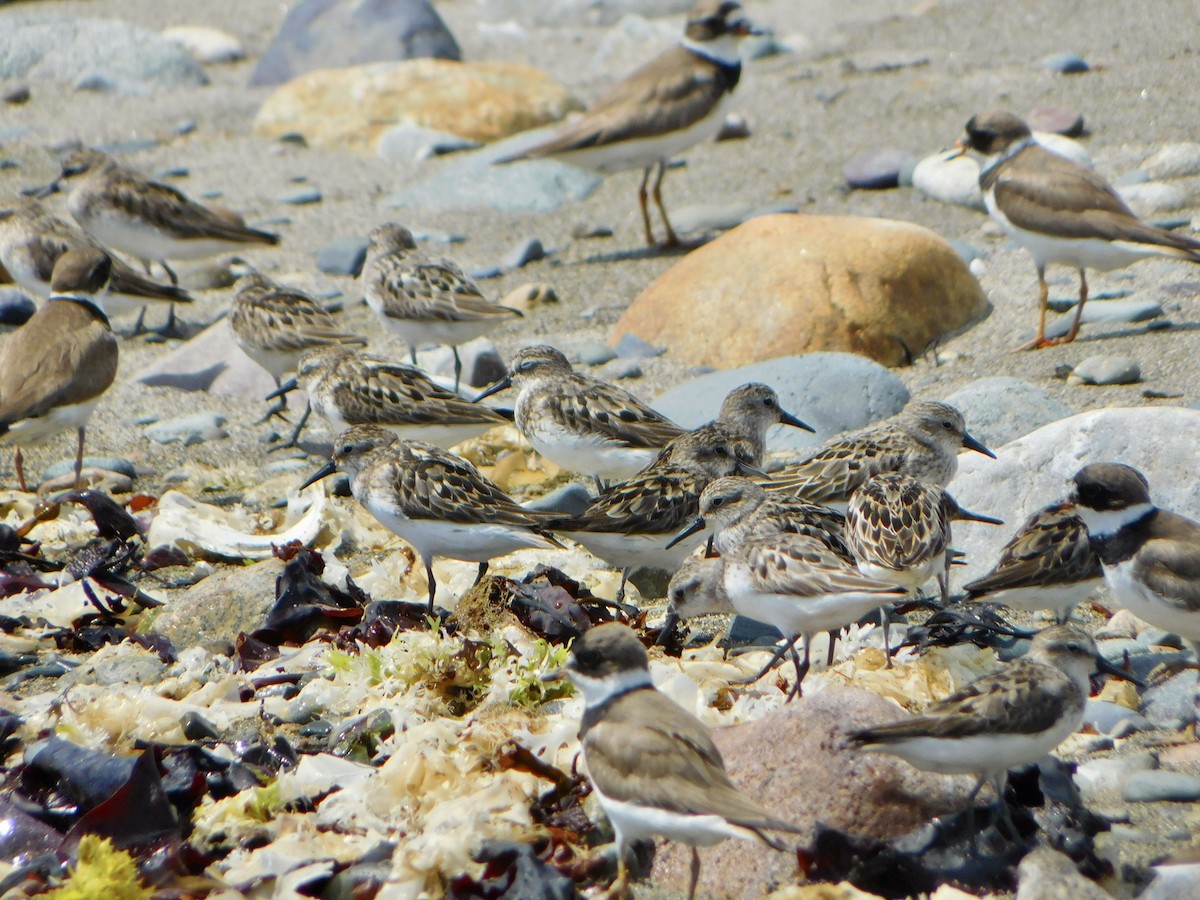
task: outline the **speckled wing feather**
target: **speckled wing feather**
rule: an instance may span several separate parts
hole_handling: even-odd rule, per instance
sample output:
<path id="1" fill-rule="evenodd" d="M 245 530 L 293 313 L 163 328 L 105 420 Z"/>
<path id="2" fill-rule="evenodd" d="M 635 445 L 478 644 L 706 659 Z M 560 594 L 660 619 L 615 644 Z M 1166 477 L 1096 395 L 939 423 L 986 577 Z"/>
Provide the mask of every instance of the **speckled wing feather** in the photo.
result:
<path id="1" fill-rule="evenodd" d="M 901 447 L 866 435 L 835 441 L 804 461 L 781 469 L 762 484 L 769 490 L 787 491 L 802 499 L 815 503 L 844 502 L 865 482 L 876 475 L 899 469 L 905 460 Z"/>
<path id="2" fill-rule="evenodd" d="M 860 563 L 868 563 L 899 571 L 927 561 L 944 553 L 950 542 L 950 528 L 945 494 L 938 489 L 905 478 L 902 482 L 884 477 L 874 479 L 857 490 L 851 499 L 846 518 L 846 536 L 848 545 Z"/>
<path id="3" fill-rule="evenodd" d="M 695 519 L 699 511 L 699 498 L 710 479 L 706 475 L 691 468 L 663 466 L 648 469 L 628 481 L 611 488 L 598 498 L 580 515 L 555 519 L 549 526 L 558 531 L 585 531 L 633 534 L 640 533 L 670 533 L 678 531 Z"/>
<path id="4" fill-rule="evenodd" d="M 602 436 L 620 445 L 631 448 L 661 448 L 685 432 L 683 428 L 650 408 L 633 395 L 612 385 L 580 378 L 562 381 L 559 389 L 552 392 L 540 392 L 536 400 L 536 408 L 527 416 L 518 416 L 530 422 L 535 431 L 539 421 L 552 422 L 574 433 Z"/>
<path id="5" fill-rule="evenodd" d="M 279 236 L 237 224 L 219 216 L 172 187 L 144 179 L 120 168 L 113 171 L 103 200 L 125 215 L 147 222 L 179 239 L 211 239 L 242 243 L 279 244 Z"/>
<path id="6" fill-rule="evenodd" d="M 414 368 L 380 361 L 353 359 L 352 366 L 342 378 L 340 370 L 335 372 L 332 379 L 334 385 L 331 392 L 334 403 L 348 421 L 354 424 L 387 424 L 410 423 L 417 425 L 452 424 L 502 424 L 511 420 L 511 415 L 467 400 L 441 387 Z"/>
<path id="7" fill-rule="evenodd" d="M 253 343 L 263 350 L 301 352 L 318 346 L 330 344 L 366 345 L 366 339 L 340 330 L 334 317 L 313 298 L 302 292 L 279 286 L 273 286 L 265 289 L 251 288 L 240 291 L 229 312 L 229 322 L 235 333 L 250 335 Z"/>
<path id="8" fill-rule="evenodd" d="M 616 85 L 584 114 L 544 143 L 504 160 L 543 157 L 576 150 L 601 146 L 636 138 L 645 138 L 683 129 L 705 118 L 729 91 L 736 87 L 740 74 L 740 66 L 725 67 L 698 56 L 678 45 L 647 64 Z"/>
<path id="9" fill-rule="evenodd" d="M 903 590 L 865 576 L 817 539 L 801 535 L 784 534 L 757 538 L 745 543 L 741 551 L 750 570 L 754 589 L 760 593 L 789 594 L 800 597 L 854 591 L 903 595 Z"/>
<path id="10" fill-rule="evenodd" d="M 798 534 L 819 540 L 842 559 L 853 562 L 853 556 L 846 543 L 845 518 L 842 514 L 828 507 L 817 504 L 772 497 L 768 497 L 760 517 L 755 524 L 755 533 L 760 535 L 774 532 Z"/>
<path id="11" fill-rule="evenodd" d="M 732 823 L 756 832 L 767 830 L 799 832 L 797 827 L 778 819 L 738 791 L 726 773 L 720 754 L 704 726 L 666 697 L 650 688 L 621 696 L 607 706 L 600 722 L 585 729 L 581 740 L 591 780 L 604 795 L 615 800 L 651 806 L 683 814 L 717 814 Z"/>
<path id="12" fill-rule="evenodd" d="M 1058 669 L 1021 659 L 1010 664 L 1000 671 L 984 677 L 928 708 L 925 714 L 901 721 L 865 729 L 851 736 L 863 744 L 882 744 L 917 737 L 962 738 L 983 734 L 1035 734 L 1053 726 L 1061 715 L 1064 699 L 1072 694 L 1081 705 L 1083 700 L 1073 682 Z"/>
<path id="13" fill-rule="evenodd" d="M 523 508 L 475 469 L 473 465 L 451 453 L 421 442 L 407 442 L 404 457 L 380 469 L 380 477 L 387 480 L 386 485 L 407 517 L 434 519 L 467 524 L 496 524 L 537 528 L 544 525 L 553 514 Z"/>
<path id="14" fill-rule="evenodd" d="M 115 380 L 118 364 L 118 345 L 103 315 L 91 306 L 67 301 L 54 301 L 42 309 L 38 315 L 8 340 L 19 340 L 23 346 L 39 346 L 44 348 L 31 369 L 28 360 L 11 353 L 0 353 L 0 434 L 5 433 L 12 424 L 22 419 L 42 416 L 55 407 L 83 403 L 101 395 Z M 87 371 L 90 377 L 82 380 L 76 376 L 81 371 Z M 71 340 L 63 340 L 63 335 L 71 335 Z"/>
<path id="15" fill-rule="evenodd" d="M 379 259 L 375 266 L 375 276 L 384 314 L 395 318 L 440 321 L 462 321 L 519 315 L 518 311 L 493 303 L 486 299 L 473 280 L 455 263 L 446 259 L 423 259 L 411 252 L 391 253 Z"/>
<path id="16" fill-rule="evenodd" d="M 1086 528 L 1077 515 L 1061 504 L 1055 504 L 1032 515 L 1003 548 L 998 562 L 991 572 L 964 586 L 969 596 L 974 597 L 1014 588 L 1046 586 L 1065 583 L 1071 584 L 1103 577 L 1100 560 L 1091 546 Z"/>
<path id="17" fill-rule="evenodd" d="M 1195 539 L 1197 535 L 1193 533 L 1191 541 L 1178 540 L 1166 537 L 1152 539 L 1142 546 L 1134 558 L 1132 576 L 1161 597 L 1164 602 L 1179 610 L 1193 613 L 1200 612 L 1200 546 Z M 1191 521 L 1160 510 L 1157 517 L 1170 516 L 1192 526 L 1193 531 L 1199 531 Z"/>

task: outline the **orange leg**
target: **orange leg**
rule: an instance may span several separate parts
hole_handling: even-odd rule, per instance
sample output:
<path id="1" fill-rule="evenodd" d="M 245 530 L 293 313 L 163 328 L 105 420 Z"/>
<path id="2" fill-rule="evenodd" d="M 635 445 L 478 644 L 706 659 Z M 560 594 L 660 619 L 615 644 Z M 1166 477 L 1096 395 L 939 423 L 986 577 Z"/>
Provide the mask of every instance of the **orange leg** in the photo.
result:
<path id="1" fill-rule="evenodd" d="M 688 900 L 694 900 L 698 883 L 701 863 L 699 854 L 696 847 L 691 847 L 691 861 Z"/>
<path id="2" fill-rule="evenodd" d="M 75 466 L 75 490 L 82 490 L 84 486 L 82 479 L 82 474 L 84 447 L 85 431 L 84 426 L 77 429 L 77 452 Z"/>
<path id="3" fill-rule="evenodd" d="M 1088 287 L 1086 279 L 1086 273 L 1084 269 L 1080 267 L 1079 271 L 1080 281 L 1080 294 L 1073 322 L 1069 330 L 1062 340 L 1062 343 L 1069 343 L 1074 341 L 1080 329 L 1082 312 L 1088 297 Z"/>
<path id="4" fill-rule="evenodd" d="M 1014 348 L 1014 352 L 1039 349 L 1057 344 L 1059 340 L 1048 340 L 1045 336 L 1045 327 L 1048 304 L 1048 285 L 1045 278 L 1045 269 L 1044 265 L 1039 264 L 1037 270 L 1039 286 L 1039 322 L 1036 335 L 1033 340 Z"/>
<path id="5" fill-rule="evenodd" d="M 680 242 L 671 225 L 662 201 L 661 187 L 667 168 L 666 160 L 659 162 L 657 173 L 653 188 L 653 196 L 663 221 L 666 231 L 666 245 L 670 247 L 679 246 Z"/>
<path id="6" fill-rule="evenodd" d="M 14 467 L 16 476 L 18 481 L 18 485 L 21 492 L 27 492 L 27 487 L 24 475 L 23 464 L 23 455 L 20 447 L 16 447 L 14 454 Z"/>
<path id="7" fill-rule="evenodd" d="M 648 247 L 655 245 L 648 209 L 648 193 L 647 188 L 652 167 L 649 167 L 644 170 L 643 177 L 638 194 L 640 207 L 644 228 L 645 241 Z"/>

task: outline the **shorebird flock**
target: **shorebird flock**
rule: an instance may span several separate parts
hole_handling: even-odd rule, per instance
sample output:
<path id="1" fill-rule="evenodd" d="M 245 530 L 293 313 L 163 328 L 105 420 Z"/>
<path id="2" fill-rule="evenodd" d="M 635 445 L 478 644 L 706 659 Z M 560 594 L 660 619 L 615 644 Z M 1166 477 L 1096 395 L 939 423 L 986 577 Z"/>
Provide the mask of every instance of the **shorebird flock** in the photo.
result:
<path id="1" fill-rule="evenodd" d="M 625 390 L 581 374 L 554 346 L 530 346 L 513 355 L 509 374 L 474 399 L 460 394 L 458 350 L 453 387 L 439 384 L 415 366 L 417 348 L 432 343 L 455 347 L 521 315 L 492 301 L 454 261 L 424 255 L 405 226 L 389 223 L 374 229 L 361 279 L 362 295 L 382 324 L 410 349 L 412 364 L 366 354 L 366 342 L 312 297 L 247 267 L 228 313 L 234 339 L 277 383 L 268 417 L 282 412 L 289 392 L 302 386 L 309 401 L 291 444 L 313 410 L 337 433 L 332 456 L 303 486 L 345 471 L 355 501 L 416 550 L 426 571 L 430 613 L 438 600 L 432 561 L 439 557 L 476 563 L 482 580 L 491 560 L 519 549 L 579 545 L 624 575 L 642 566 L 673 572 L 667 598 L 673 620 L 733 612 L 777 628 L 796 671 L 786 699 L 801 694 L 813 636 L 878 616 L 889 652 L 888 609 L 934 583 L 941 603 L 949 603 L 954 529 L 1004 524 L 961 507 L 947 490 L 963 450 L 994 455 L 970 434 L 960 412 L 944 403 L 919 400 L 889 420 L 831 441 L 803 461 L 766 473 L 767 432 L 775 425 L 809 428 L 766 384 L 746 384 L 728 394 L 715 421 L 686 430 Z M 849 735 L 863 751 L 896 754 L 922 770 L 979 775 L 974 794 L 990 779 L 1002 804 L 1005 772 L 1046 755 L 1080 726 L 1097 655 L 1092 638 L 1069 623 L 1074 608 L 1103 580 L 1115 601 L 1150 623 L 1200 643 L 1200 524 L 1154 506 L 1145 477 L 1127 465 L 1100 462 L 1080 469 L 1068 495 L 1032 515 L 1006 545 L 992 572 L 966 586 L 967 596 L 1050 613 L 1061 623 L 1036 635 L 1026 656 L 916 715 Z M 21 449 L 74 429 L 80 480 L 87 418 L 116 378 L 119 345 L 106 314 L 148 303 L 190 303 L 168 263 L 275 245 L 280 239 L 140 175 L 97 150 L 69 153 L 54 184 L 0 205 L 0 262 L 17 283 L 44 300 L 34 316 L 0 345 L 0 438 L 15 447 L 16 481 L 26 490 Z M 738 792 L 704 726 L 652 687 L 644 642 L 625 625 L 605 624 L 576 640 L 565 670 L 586 699 L 581 735 L 585 765 L 621 851 L 616 896 L 628 888 L 623 850 L 638 837 L 663 836 L 698 848 L 733 836 L 784 849 L 781 836 L 797 830 Z M 643 169 L 639 198 L 647 242 L 653 243 L 647 196 L 659 207 L 668 243 L 676 242 L 660 193 L 668 159 L 714 132 L 741 73 L 736 41 L 755 30 L 735 0 L 702 0 L 691 13 L 679 45 L 630 76 L 574 123 L 521 158 L 555 156 L 604 172 Z M 1139 222 L 1101 178 L 1039 147 L 1019 118 L 994 112 L 970 118 L 962 148 L 990 158 L 980 177 L 990 215 L 1030 252 L 1037 268 L 1044 325 L 1047 263 L 1070 264 L 1082 278 L 1072 341 L 1087 294 L 1085 268 L 1113 269 L 1153 254 L 1200 262 L 1200 243 Z M 524 507 L 451 449 L 465 440 L 510 421 L 538 454 L 596 485 L 588 508 L 572 515 Z M 66 190 L 71 223 L 42 204 L 56 190 Z M 494 394 L 510 398 L 511 411 L 478 402 Z M 691 896 L 696 892 L 700 861 L 693 848 Z M 1040 326 L 1034 347 L 1051 344 Z M 171 283 L 151 279 L 156 264 Z M 141 275 L 118 252 L 142 264 Z"/>

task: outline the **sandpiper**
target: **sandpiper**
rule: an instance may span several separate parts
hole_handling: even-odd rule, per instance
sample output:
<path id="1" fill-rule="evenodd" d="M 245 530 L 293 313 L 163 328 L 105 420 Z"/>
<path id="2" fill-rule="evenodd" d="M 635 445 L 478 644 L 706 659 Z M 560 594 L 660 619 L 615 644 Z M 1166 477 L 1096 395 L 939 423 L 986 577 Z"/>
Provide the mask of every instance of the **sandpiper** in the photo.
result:
<path id="1" fill-rule="evenodd" d="M 422 559 L 428 580 L 429 612 L 433 614 L 436 585 L 431 562 L 437 556 L 479 563 L 477 582 L 483 578 L 491 559 L 525 548 L 549 549 L 560 544 L 543 531 L 551 514 L 523 508 L 466 461 L 429 443 L 399 440 L 391 431 L 374 426 L 353 426 L 337 437 L 330 461 L 303 484 L 302 489 L 341 469 L 350 476 L 351 490 L 356 500 L 382 524 L 410 544 Z"/>
<path id="2" fill-rule="evenodd" d="M 1073 341 L 1078 333 L 1088 292 L 1085 269 L 1089 267 L 1103 271 L 1122 268 L 1144 257 L 1162 256 L 1200 263 L 1200 241 L 1146 223 L 1137 218 L 1117 192 L 1098 174 L 1043 147 L 1035 141 L 1027 124 L 1009 112 L 991 112 L 970 118 L 961 145 L 989 158 L 979 178 L 989 216 L 1034 258 L 1039 282 L 1039 322 L 1036 337 L 1018 349 L 1034 349 Z M 1049 339 L 1044 335 L 1049 293 L 1044 270 L 1049 263 L 1068 265 L 1080 272 L 1080 292 L 1072 324 L 1064 337 Z"/>
<path id="3" fill-rule="evenodd" d="M 458 345 L 486 334 L 495 328 L 523 315 L 520 311 L 487 300 L 474 281 L 456 264 L 448 259 L 431 257 L 418 251 L 411 230 L 394 223 L 389 223 L 373 229 L 369 236 L 369 248 L 361 277 L 365 299 L 384 325 L 406 341 L 414 366 L 418 347 L 428 343 L 449 345 L 453 350 L 455 371 L 455 391 L 460 387 L 461 363 Z"/>
<path id="4" fill-rule="evenodd" d="M 71 249 L 57 260 L 51 281 L 53 293 L 44 305 L 0 346 L 0 440 L 16 445 L 14 464 L 21 491 L 26 490 L 21 447 L 40 443 L 65 430 L 77 431 L 76 484 L 80 487 L 86 426 L 98 401 L 116 379 L 119 349 L 101 302 L 111 276 L 111 257 L 97 249 Z"/>
<path id="5" fill-rule="evenodd" d="M 740 3 L 735 0 L 700 0 L 689 14 L 682 41 L 614 86 L 580 117 L 571 122 L 546 141 L 498 162 L 550 157 L 604 174 L 631 169 L 644 169 L 638 196 L 647 246 L 655 244 L 647 201 L 651 193 L 663 221 L 668 246 L 680 244 L 662 203 L 661 186 L 669 160 L 682 151 L 715 135 L 723 122 L 733 91 L 742 75 L 738 44 L 741 37 L 757 32 L 745 17 Z M 651 192 L 647 191 L 652 171 L 658 169 Z"/>
<path id="6" fill-rule="evenodd" d="M 787 847 L 765 832 L 799 833 L 801 829 L 775 817 L 739 791 L 729 777 L 720 754 L 704 725 L 652 685 L 647 652 L 632 630 L 620 623 L 607 623 L 593 627 L 576 640 L 565 668 L 547 679 L 569 677 L 583 695 L 585 707 L 579 735 L 588 776 L 602 809 L 613 826 L 618 857 L 618 876 L 607 896 L 623 897 L 627 890 L 626 850 L 633 841 L 658 836 L 688 844 L 693 849 L 688 898 L 695 896 L 700 870 L 699 846 L 711 846 L 729 837 L 757 841 L 780 851 Z"/>

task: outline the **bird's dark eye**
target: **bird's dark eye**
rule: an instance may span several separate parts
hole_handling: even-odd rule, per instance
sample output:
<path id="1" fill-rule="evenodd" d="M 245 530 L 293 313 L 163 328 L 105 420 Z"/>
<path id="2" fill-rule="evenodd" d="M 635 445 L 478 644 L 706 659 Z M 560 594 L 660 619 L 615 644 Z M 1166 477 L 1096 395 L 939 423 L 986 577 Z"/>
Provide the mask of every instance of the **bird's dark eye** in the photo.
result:
<path id="1" fill-rule="evenodd" d="M 715 508 L 721 506 L 724 502 L 724 498 L 720 497 L 714 497 L 711 502 L 711 506 Z"/>
<path id="2" fill-rule="evenodd" d="M 942 422 L 943 428 L 947 430 L 953 430 L 953 424 L 950 420 L 946 420 Z"/>
<path id="3" fill-rule="evenodd" d="M 714 451 L 716 455 L 724 457 L 729 455 L 729 452 L 727 448 L 723 446 L 717 446 Z"/>
<path id="4" fill-rule="evenodd" d="M 672 592 L 672 602 L 677 603 L 682 602 L 684 598 L 684 592 L 682 588 L 678 588 Z"/>
<path id="5" fill-rule="evenodd" d="M 766 398 L 764 401 L 764 405 L 769 408 L 773 408 L 776 404 L 774 398 Z"/>

